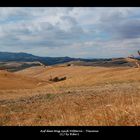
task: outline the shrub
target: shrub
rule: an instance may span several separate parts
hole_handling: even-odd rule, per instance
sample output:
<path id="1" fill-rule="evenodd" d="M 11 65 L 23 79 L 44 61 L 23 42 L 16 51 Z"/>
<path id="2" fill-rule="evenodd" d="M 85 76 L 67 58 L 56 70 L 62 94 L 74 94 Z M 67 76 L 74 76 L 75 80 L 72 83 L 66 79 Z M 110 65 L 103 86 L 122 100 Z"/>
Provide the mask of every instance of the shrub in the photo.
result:
<path id="1" fill-rule="evenodd" d="M 65 80 L 66 80 L 66 77 L 63 77 L 59 79 L 60 81 Z"/>
<path id="2" fill-rule="evenodd" d="M 60 80 L 58 79 L 60 78 L 56 77 L 52 79 L 52 81 L 57 82 Z"/>
<path id="3" fill-rule="evenodd" d="M 67 66 L 71 66 L 71 64 L 67 64 Z"/>
<path id="4" fill-rule="evenodd" d="M 60 77 L 53 77 L 55 78 L 50 78 L 49 81 L 57 82 L 60 81 L 66 80 L 66 77 L 58 78 Z"/>

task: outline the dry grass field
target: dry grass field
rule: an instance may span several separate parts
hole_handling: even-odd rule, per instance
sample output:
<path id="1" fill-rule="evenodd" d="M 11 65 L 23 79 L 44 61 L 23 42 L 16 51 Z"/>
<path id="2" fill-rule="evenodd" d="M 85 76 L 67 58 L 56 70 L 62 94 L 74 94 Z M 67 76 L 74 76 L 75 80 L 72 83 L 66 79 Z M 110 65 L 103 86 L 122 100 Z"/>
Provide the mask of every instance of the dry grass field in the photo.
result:
<path id="1" fill-rule="evenodd" d="M 37 66 L 33 67 L 13 73 L 2 71 L 0 73 L 0 126 L 9 126 L 13 125 L 20 126 L 26 125 L 29 126 L 50 126 L 66 126 L 64 125 L 73 126 L 82 126 L 86 125 L 97 126 L 135 126 L 140 125 L 140 69 L 132 67 L 103 67 L 81 66 L 52 66 L 44 68 L 43 66 Z M 53 82 L 49 81 L 50 77 L 63 77 L 66 76 L 66 80 L 57 82 Z"/>

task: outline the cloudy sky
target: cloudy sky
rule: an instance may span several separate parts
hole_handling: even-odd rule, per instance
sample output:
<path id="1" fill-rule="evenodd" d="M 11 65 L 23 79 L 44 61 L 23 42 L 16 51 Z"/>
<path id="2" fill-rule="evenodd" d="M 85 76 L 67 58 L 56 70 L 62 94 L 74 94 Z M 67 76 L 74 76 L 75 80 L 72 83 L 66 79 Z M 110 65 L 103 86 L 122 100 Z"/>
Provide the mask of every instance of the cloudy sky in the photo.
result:
<path id="1" fill-rule="evenodd" d="M 53 7 L 51 8 L 47 7 L 37 8 L 4 8 L 0 7 L 0 51 L 17 52 L 24 52 L 31 53 L 35 55 L 44 56 L 53 56 L 51 57 L 60 56 L 80 57 L 85 58 L 97 58 L 120 57 L 125 57 L 132 54 L 136 55 L 137 50 L 140 50 L 140 8 L 121 8 L 117 7 L 113 8 L 103 8 L 99 7 L 85 8 L 57 8 Z"/>

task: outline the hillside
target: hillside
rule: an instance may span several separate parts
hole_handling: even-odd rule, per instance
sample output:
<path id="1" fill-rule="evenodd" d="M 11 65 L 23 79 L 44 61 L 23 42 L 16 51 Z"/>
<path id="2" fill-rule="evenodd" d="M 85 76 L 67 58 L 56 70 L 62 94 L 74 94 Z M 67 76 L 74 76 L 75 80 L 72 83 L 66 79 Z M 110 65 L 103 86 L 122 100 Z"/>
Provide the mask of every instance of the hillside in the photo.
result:
<path id="1" fill-rule="evenodd" d="M 10 61 L 11 62 L 7 61 L 5 62 L 0 62 L 0 70 L 6 70 L 12 72 L 17 71 L 31 67 L 36 66 L 42 66 L 43 64 L 37 61 L 31 62 L 24 62 Z"/>
<path id="2" fill-rule="evenodd" d="M 53 65 L 60 65 L 64 66 L 68 65 L 85 66 L 94 66 L 111 67 L 132 67 L 136 65 L 134 63 L 129 61 L 125 58 L 117 58 L 99 59 L 89 59 L 79 58 L 61 57 L 41 57 L 26 53 L 14 53 L 4 52 L 0 52 L 0 69 L 6 69 L 10 71 L 16 71 L 24 69 L 29 67 L 43 65 L 48 65 L 46 66 Z M 138 57 L 137 59 L 139 59 Z"/>
<path id="3" fill-rule="evenodd" d="M 50 65 L 63 63 L 75 60 L 79 60 L 79 59 L 67 57 L 41 57 L 26 53 L 21 53 L 23 52 L 19 53 L 4 52 L 0 52 L 0 62 L 14 61 L 19 62 L 31 62 L 38 61 L 46 65 Z"/>
<path id="4" fill-rule="evenodd" d="M 87 62 L 88 61 L 74 61 L 68 62 L 65 64 L 63 65 L 68 65 L 83 66 L 95 66 L 110 67 L 135 67 L 136 66 L 135 63 L 130 61 L 126 58 L 113 58 L 115 59 L 110 59 L 108 60 L 104 59 L 100 60 Z"/>
<path id="5" fill-rule="evenodd" d="M 57 83 L 63 84 L 65 84 L 62 86 L 78 86 L 85 85 L 85 86 L 89 85 L 98 84 L 96 83 L 102 84 L 106 82 L 109 83 L 116 82 L 120 82 L 118 83 L 125 81 L 123 82 L 136 81 L 134 80 L 138 81 L 140 80 L 139 69 L 135 68 L 127 67 L 114 67 L 110 68 L 104 67 L 97 67 L 87 66 L 89 67 L 83 66 L 69 66 L 71 67 L 63 66 L 56 66 L 46 68 L 46 69 L 40 66 L 36 67 L 28 68 L 28 69 L 17 72 L 15 73 L 17 74 L 32 77 L 41 80 L 49 80 L 50 77 L 61 77 L 66 76 L 68 80 Z"/>
<path id="6" fill-rule="evenodd" d="M 99 60 L 89 60 L 91 61 L 84 60 L 86 61 L 81 60 L 77 61 L 77 60 L 64 63 L 59 64 L 59 63 L 54 65 L 57 66 L 91 66 L 98 67 L 96 66 L 107 67 L 136 67 L 136 62 L 135 64 L 134 60 L 130 60 L 130 57 L 129 59 L 127 58 L 115 58 L 117 59 L 113 59 L 105 60 L 107 59 Z M 23 70 L 31 67 L 40 66 L 45 66 L 43 67 L 47 66 L 48 69 L 50 66 L 48 67 L 49 66 L 38 61 L 36 61 L 30 62 L 32 61 L 26 62 L 10 61 L 3 61 L 5 62 L 0 62 L 0 69 L 3 70 L 7 70 L 11 72 Z"/>
<path id="7" fill-rule="evenodd" d="M 36 85 L 41 81 L 31 78 L 29 78 L 25 76 L 16 75 L 16 74 L 8 72 L 4 70 L 0 70 L 0 90 L 17 89 L 15 90 L 20 89 L 31 89 L 36 87 Z"/>
<path id="8" fill-rule="evenodd" d="M 0 89 L 0 125 L 17 125 L 19 126 L 24 125 L 31 126 L 29 125 L 38 126 L 54 126 L 58 125 L 63 126 L 68 125 L 103 126 L 101 125 L 112 126 L 125 126 L 135 126 L 140 125 L 140 93 L 140 73 L 139 75 L 140 69 L 139 68 L 131 67 L 109 67 L 77 66 L 63 66 L 52 66 L 45 68 L 43 66 L 39 66 L 28 68 L 24 70 L 13 73 L 9 73 L 7 74 L 13 76 L 12 78 L 9 76 L 4 83 L 6 88 Z M 34 86 L 30 89 L 21 89 L 19 88 L 4 90 L 15 82 L 16 87 L 21 87 L 17 84 L 33 84 L 33 79 L 38 82 L 34 82 Z M 66 80 L 57 82 L 49 82 L 50 76 L 55 77 L 62 77 L 66 76 Z M 21 77 L 27 77 L 20 82 L 17 80 L 21 80 Z M 30 83 L 27 79 L 31 79 Z M 1 75 L 0 78 L 5 77 Z"/>

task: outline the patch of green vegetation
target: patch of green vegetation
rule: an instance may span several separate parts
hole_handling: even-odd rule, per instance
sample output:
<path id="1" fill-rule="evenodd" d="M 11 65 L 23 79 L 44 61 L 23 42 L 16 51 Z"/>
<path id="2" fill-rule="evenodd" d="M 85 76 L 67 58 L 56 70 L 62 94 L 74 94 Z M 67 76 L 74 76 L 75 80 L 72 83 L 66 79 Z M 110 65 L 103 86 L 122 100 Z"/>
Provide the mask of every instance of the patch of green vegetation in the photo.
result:
<path id="1" fill-rule="evenodd" d="M 46 94 L 45 97 L 47 99 L 52 99 L 56 96 L 53 94 Z"/>

